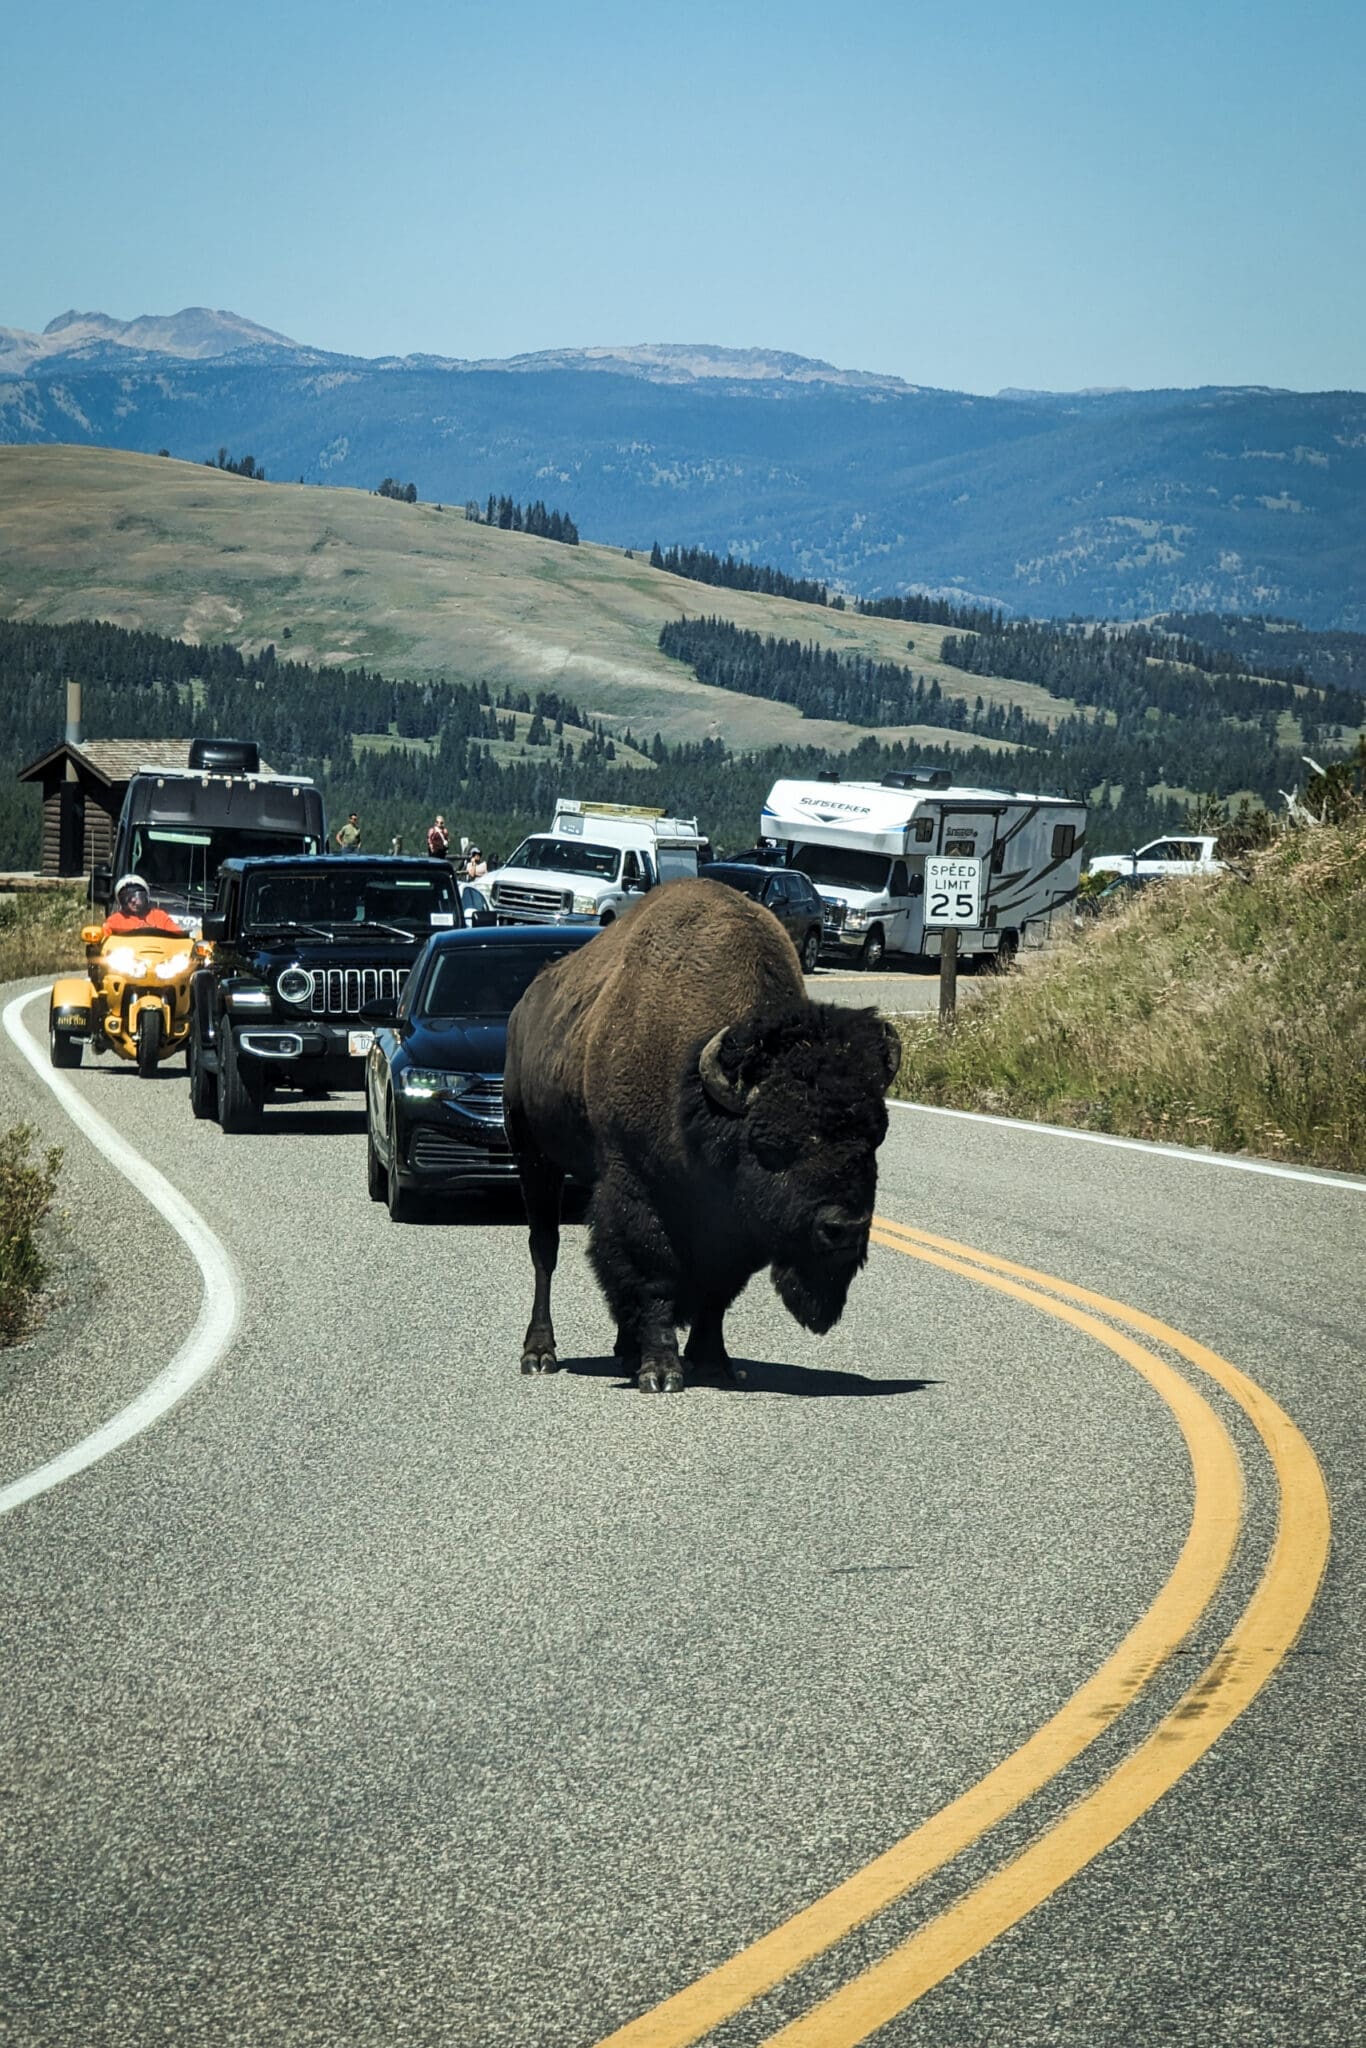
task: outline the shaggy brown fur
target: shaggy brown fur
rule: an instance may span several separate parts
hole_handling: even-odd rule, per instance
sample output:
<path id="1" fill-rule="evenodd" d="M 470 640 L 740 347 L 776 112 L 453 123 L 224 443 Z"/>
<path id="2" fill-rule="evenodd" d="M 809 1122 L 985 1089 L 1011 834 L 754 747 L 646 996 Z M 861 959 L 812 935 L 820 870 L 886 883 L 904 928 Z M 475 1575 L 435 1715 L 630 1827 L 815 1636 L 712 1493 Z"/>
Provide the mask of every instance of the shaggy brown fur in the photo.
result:
<path id="1" fill-rule="evenodd" d="M 896 1067 L 900 1044 L 874 1013 L 810 1003 L 792 942 L 769 912 L 718 882 L 669 883 L 594 941 L 540 974 L 511 1015 L 504 1104 L 528 1207 L 537 1293 L 522 1357 L 525 1371 L 553 1370 L 557 1361 L 548 1298 L 557 1251 L 559 1199 L 565 1173 L 594 1184 L 589 1253 L 616 1318 L 618 1355 L 640 1361 L 641 1386 L 675 1391 L 684 1383 L 675 1334 L 678 1324 L 691 1324 L 688 1358 L 695 1363 L 725 1364 L 722 1316 L 752 1274 L 770 1264 L 782 1299 L 807 1326 L 825 1330 L 839 1318 L 851 1278 L 865 1258 L 876 1174 L 874 1155 L 887 1127 L 882 1095 Z"/>

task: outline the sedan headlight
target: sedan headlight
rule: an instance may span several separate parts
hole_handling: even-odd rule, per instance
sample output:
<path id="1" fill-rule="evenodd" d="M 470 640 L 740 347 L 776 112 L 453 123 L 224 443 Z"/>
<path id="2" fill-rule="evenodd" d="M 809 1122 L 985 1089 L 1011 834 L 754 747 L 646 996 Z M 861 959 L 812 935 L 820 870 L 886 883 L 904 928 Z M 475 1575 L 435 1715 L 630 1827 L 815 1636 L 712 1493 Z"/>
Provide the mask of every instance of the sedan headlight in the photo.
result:
<path id="1" fill-rule="evenodd" d="M 124 946 L 111 949 L 105 956 L 106 964 L 117 974 L 129 978 L 143 978 L 148 971 L 147 962 L 130 947 Z"/>
<path id="2" fill-rule="evenodd" d="M 313 977 L 309 971 L 298 965 L 292 965 L 285 968 L 279 976 L 276 984 L 278 992 L 282 999 L 300 1007 L 310 1002 L 313 992 Z"/>
<path id="3" fill-rule="evenodd" d="M 158 978 L 164 981 L 170 981 L 189 971 L 192 963 L 190 953 L 186 951 L 174 955 L 156 964 L 155 973 Z"/>
<path id="4" fill-rule="evenodd" d="M 414 1099 L 432 1099 L 443 1096 L 456 1099 L 466 1093 L 477 1078 L 472 1074 L 429 1069 L 407 1068 L 399 1075 L 398 1084 L 403 1096 Z"/>

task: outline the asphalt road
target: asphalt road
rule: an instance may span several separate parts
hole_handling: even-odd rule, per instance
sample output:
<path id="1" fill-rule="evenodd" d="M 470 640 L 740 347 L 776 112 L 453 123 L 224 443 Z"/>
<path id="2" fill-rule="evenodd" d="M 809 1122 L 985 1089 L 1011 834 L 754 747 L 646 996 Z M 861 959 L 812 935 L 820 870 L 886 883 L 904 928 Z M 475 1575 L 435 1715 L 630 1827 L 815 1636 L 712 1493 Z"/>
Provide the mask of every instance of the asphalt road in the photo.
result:
<path id="1" fill-rule="evenodd" d="M 1170 1327 L 1120 1330 L 1114 1310 L 1061 1313 L 994 1267 L 941 1265 L 926 1238 L 883 1233 L 834 1333 L 810 1339 L 755 1282 L 729 1328 L 745 1377 L 670 1400 L 637 1396 L 604 1355 L 612 1334 L 571 1227 L 556 1286 L 563 1373 L 531 1381 L 517 1371 L 531 1277 L 515 1201 L 448 1206 L 405 1228 L 368 1200 L 355 1099 L 270 1112 L 265 1134 L 230 1140 L 190 1119 L 183 1076 L 146 1083 L 107 1062 L 69 1078 L 191 1200 L 236 1267 L 241 1319 L 227 1352 L 172 1411 L 100 1461 L 0 1518 L 5 1598 L 0 1784 L 0 2039 L 17 2044 L 566 2044 L 696 2038 L 691 1986 L 739 1955 L 708 2040 L 923 2043 L 1347 2043 L 1365 2040 L 1366 1798 L 1361 1272 L 1366 1192 L 899 1109 L 881 1159 L 881 1216 L 1089 1290 Z M 132 1402 L 191 1334 L 203 1291 L 193 1258 L 0 1037 L 0 1127 L 22 1115 L 65 1149 L 66 1298 L 41 1336 L 0 1360 L 0 1489 Z M 766 1989 L 763 1939 L 980 1788 L 1018 1776 L 1052 1716 L 1084 1735 L 833 1943 L 792 1941 Z M 1199 1602 L 1132 1680 L 1084 1690 L 1192 1561 L 1209 1579 Z M 1302 1430 L 1333 1499 L 1333 1556 L 1305 1628 L 1289 1646 L 1315 1578 L 1313 1479 L 1262 1393 Z M 1078 1861 L 1068 1830 L 1145 1771 L 1131 1823 Z M 1176 1381 L 1210 1403 L 1182 1436 Z M 1219 1385 L 1188 1338 L 1247 1377 Z M 1265 1577 L 1282 1596 L 1240 1621 Z"/>

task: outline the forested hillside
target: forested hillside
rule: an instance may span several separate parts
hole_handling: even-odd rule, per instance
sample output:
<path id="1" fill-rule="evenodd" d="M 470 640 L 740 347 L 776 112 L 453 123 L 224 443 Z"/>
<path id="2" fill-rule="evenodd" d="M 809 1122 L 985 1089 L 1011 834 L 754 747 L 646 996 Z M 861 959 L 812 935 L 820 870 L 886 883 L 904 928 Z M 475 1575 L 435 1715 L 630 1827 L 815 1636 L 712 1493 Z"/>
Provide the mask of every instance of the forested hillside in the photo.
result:
<path id="1" fill-rule="evenodd" d="M 1055 725 L 1023 715 L 1018 707 L 948 697 L 908 665 L 870 662 L 809 645 L 743 632 L 719 619 L 689 619 L 663 628 L 659 645 L 720 687 L 790 702 L 811 718 L 833 716 L 869 725 L 922 721 L 954 726 L 975 737 L 1005 739 L 1020 748 L 1007 769 L 997 761 L 993 776 L 1086 794 L 1099 807 L 1093 837 L 1131 841 L 1172 821 L 1162 802 L 1167 795 L 1253 797 L 1270 807 L 1303 777 L 1301 750 L 1313 745 L 1332 757 L 1354 740 L 1366 708 L 1355 693 L 1288 682 L 1268 682 L 1236 672 L 1231 656 L 1192 649 L 1150 633 L 1034 624 L 1009 625 L 973 612 L 982 625 L 943 637 L 940 660 L 967 673 L 1016 675 L 1069 702 L 1069 714 Z M 1203 663 L 1195 669 L 1172 657 L 1185 651 Z"/>
<path id="2" fill-rule="evenodd" d="M 1366 633 L 1307 629 L 1294 620 L 1207 613 L 1171 613 L 1154 621 L 1157 628 L 1232 660 L 1245 669 L 1366 693 Z"/>
<path id="3" fill-rule="evenodd" d="M 359 809 L 369 845 L 379 848 L 400 833 L 411 851 L 437 808 L 484 847 L 504 855 L 524 832 L 545 823 L 559 794 L 657 805 L 697 817 L 720 848 L 752 843 L 764 795 L 779 775 L 812 776 L 835 763 L 846 778 L 876 778 L 915 759 L 930 759 L 978 787 L 1000 782 L 1084 792 L 1097 805 L 1089 841 L 1095 851 L 1124 846 L 1182 823 L 1193 797 L 1251 792 L 1271 804 L 1302 777 L 1290 715 L 1277 697 L 1266 722 L 1224 714 L 1219 697 L 1196 697 L 1191 715 L 1156 703 L 1121 726 L 1104 706 L 1066 717 L 1057 729 L 997 706 L 953 704 L 969 725 L 959 746 L 884 745 L 871 735 L 848 755 L 794 746 L 738 753 L 718 739 L 669 746 L 656 735 L 608 734 L 592 714 L 562 694 L 435 679 L 393 680 L 367 668 L 318 667 L 281 658 L 272 646 L 252 655 L 97 623 L 58 627 L 0 623 L 0 700 L 7 710 L 0 761 L 0 867 L 34 867 L 39 834 L 36 792 L 17 787 L 15 771 L 61 736 L 64 680 L 79 676 L 85 687 L 84 724 L 87 737 L 170 737 L 201 733 L 255 737 L 270 762 L 318 777 L 332 817 Z M 829 654 L 709 621 L 691 646 L 735 663 L 734 675 L 779 690 L 833 689 L 870 716 L 899 688 L 909 715 L 920 705 L 938 722 L 950 715 L 912 671 Z M 993 720 L 1019 741 L 1019 751 L 1004 755 L 972 741 L 993 736 Z M 1315 692 L 1309 701 L 1321 735 L 1340 700 Z"/>
<path id="4" fill-rule="evenodd" d="M 728 621 L 711 617 L 670 622 L 660 631 L 660 650 L 691 667 L 699 679 L 720 688 L 794 705 L 805 717 L 842 720 L 865 726 L 926 724 L 1031 746 L 1046 747 L 1051 735 L 1047 722 L 1026 718 L 1017 707 L 946 697 L 938 681 L 899 663 L 877 662 L 809 644 L 740 630 Z"/>

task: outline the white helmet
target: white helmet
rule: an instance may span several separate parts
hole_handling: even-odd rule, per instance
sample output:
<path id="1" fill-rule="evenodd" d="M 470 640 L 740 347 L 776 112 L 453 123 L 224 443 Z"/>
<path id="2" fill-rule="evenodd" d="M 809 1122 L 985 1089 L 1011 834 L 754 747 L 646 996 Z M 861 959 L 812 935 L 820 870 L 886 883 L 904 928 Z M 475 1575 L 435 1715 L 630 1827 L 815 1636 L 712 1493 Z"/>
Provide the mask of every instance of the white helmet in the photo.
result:
<path id="1" fill-rule="evenodd" d="M 123 899 L 126 891 L 139 890 L 150 904 L 150 891 L 147 883 L 142 876 L 134 872 L 129 872 L 120 877 L 115 887 L 115 899 L 125 914 L 132 914 Z"/>

